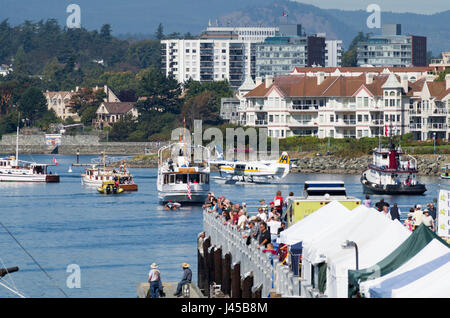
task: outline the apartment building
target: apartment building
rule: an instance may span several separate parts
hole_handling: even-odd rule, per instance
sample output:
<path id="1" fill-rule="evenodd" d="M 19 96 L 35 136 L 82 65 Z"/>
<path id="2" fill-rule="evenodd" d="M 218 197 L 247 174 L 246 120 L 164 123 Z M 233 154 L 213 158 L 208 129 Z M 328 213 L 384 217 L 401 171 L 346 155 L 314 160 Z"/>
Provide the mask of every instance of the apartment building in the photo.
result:
<path id="1" fill-rule="evenodd" d="M 378 35 L 370 36 L 367 41 L 358 43 L 357 50 L 357 65 L 361 66 L 365 65 L 399 67 L 422 66 L 427 66 L 427 38 L 422 36 L 410 35 L 401 35 L 401 24 L 387 24 L 382 26 L 382 34 Z"/>
<path id="2" fill-rule="evenodd" d="M 325 65 L 323 66 L 330 67 L 340 67 L 342 63 L 342 51 L 343 53 L 342 44 L 343 44 L 342 40 L 325 40 Z"/>
<path id="3" fill-rule="evenodd" d="M 303 32 L 302 28 L 300 24 L 292 25 L 280 25 L 280 35 L 275 37 L 266 38 L 263 43 L 255 44 L 256 50 L 256 77 L 276 76 L 290 73 L 296 67 L 318 65 L 325 66 L 325 38 L 323 34 L 319 35 L 306 36 Z"/>
<path id="4" fill-rule="evenodd" d="M 179 39 L 165 40 L 161 41 L 162 70 L 167 76 L 171 75 L 181 83 L 191 79 L 202 82 L 209 81 L 213 81 L 228 80 L 232 88 L 238 88 L 244 81 L 247 74 L 255 78 L 255 43 L 262 42 L 268 37 L 272 37 L 279 33 L 278 27 L 229 27 L 209 26 L 202 34 L 199 39 Z"/>
<path id="5" fill-rule="evenodd" d="M 309 136 L 341 138 L 350 137 L 354 138 L 373 137 L 389 134 L 399 135 L 412 132 L 417 139 L 427 139 L 435 133 L 437 138 L 450 138 L 450 132 L 448 128 L 449 120 L 450 77 L 446 77 L 446 82 L 433 82 L 434 78 L 429 75 L 412 82 L 408 80 L 406 73 L 384 73 L 380 74 L 364 72 L 357 76 L 326 76 L 324 72 L 316 72 L 312 76 L 300 75 L 284 75 L 273 78 L 269 76 L 264 82 L 257 78 L 256 87 L 243 97 L 240 104 L 239 121 L 241 125 L 268 128 L 269 136 L 279 138 L 294 136 Z M 418 130 L 424 128 L 415 124 L 426 124 L 428 130 L 420 135 Z M 425 104 L 428 111 L 424 114 Z M 422 112 L 416 115 L 419 108 Z"/>

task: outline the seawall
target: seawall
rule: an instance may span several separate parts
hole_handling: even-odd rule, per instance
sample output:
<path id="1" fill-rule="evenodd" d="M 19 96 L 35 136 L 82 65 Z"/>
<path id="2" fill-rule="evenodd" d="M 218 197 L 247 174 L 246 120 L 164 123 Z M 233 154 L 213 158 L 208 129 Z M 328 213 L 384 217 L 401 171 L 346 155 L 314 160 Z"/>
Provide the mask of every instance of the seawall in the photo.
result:
<path id="1" fill-rule="evenodd" d="M 134 155 L 148 153 L 155 153 L 164 144 L 160 142 L 100 142 L 98 136 L 94 135 L 79 135 L 73 136 L 63 135 L 61 139 L 61 146 L 46 145 L 45 140 L 45 135 L 19 135 L 19 153 L 24 154 L 47 154 L 56 153 L 66 155 L 73 155 L 78 152 L 82 155 L 98 155 L 104 151 L 108 154 L 123 154 Z M 0 144 L 0 154 L 13 154 L 16 150 L 16 135 L 3 135 Z"/>

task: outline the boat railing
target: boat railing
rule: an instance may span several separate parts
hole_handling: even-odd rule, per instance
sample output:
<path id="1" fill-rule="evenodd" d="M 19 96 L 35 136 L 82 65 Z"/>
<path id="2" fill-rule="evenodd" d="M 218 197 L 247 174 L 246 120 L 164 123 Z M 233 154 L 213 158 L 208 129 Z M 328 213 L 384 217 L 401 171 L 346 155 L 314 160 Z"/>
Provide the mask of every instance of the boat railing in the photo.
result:
<path id="1" fill-rule="evenodd" d="M 228 223 L 223 225 L 223 220 L 216 212 L 210 213 L 204 210 L 203 215 L 205 236 L 210 237 L 212 245 L 220 246 L 223 254 L 232 253 L 232 263 L 240 263 L 240 269 L 242 278 L 252 273 L 254 286 L 262 286 L 262 297 L 268 297 L 272 289 L 283 297 L 292 296 L 299 296 L 299 284 L 298 277 L 294 277 L 293 273 L 286 265 L 282 265 L 276 258 L 267 253 L 263 253 L 262 249 L 258 249 L 256 241 L 252 239 L 250 245 L 246 245 L 246 240 L 242 238 L 243 232 L 237 231 L 237 227 Z"/>

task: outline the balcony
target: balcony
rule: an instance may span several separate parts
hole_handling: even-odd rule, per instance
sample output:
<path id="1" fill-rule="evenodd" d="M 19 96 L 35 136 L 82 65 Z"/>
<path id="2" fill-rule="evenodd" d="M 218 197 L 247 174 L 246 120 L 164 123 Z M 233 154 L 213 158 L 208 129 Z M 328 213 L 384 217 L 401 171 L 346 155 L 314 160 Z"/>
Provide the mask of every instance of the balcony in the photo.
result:
<path id="1" fill-rule="evenodd" d="M 267 126 L 268 123 L 267 120 L 255 120 L 255 126 Z"/>
<path id="2" fill-rule="evenodd" d="M 294 105 L 288 109 L 291 111 L 295 111 L 308 112 L 314 112 L 318 111 L 318 105 L 306 106 Z"/>
<path id="3" fill-rule="evenodd" d="M 447 130 L 448 125 L 445 123 L 428 123 L 427 126 L 428 129 L 435 130 Z"/>
<path id="4" fill-rule="evenodd" d="M 420 123 L 414 123 L 410 124 L 410 130 L 422 130 L 422 124 Z"/>
<path id="5" fill-rule="evenodd" d="M 293 127 L 313 127 L 318 126 L 318 123 L 313 121 L 307 120 L 291 120 L 288 124 L 288 126 Z"/>
<path id="6" fill-rule="evenodd" d="M 384 121 L 381 119 L 376 119 L 371 121 L 371 126 L 380 126 L 384 124 Z"/>
<path id="7" fill-rule="evenodd" d="M 355 126 L 356 124 L 356 120 L 352 119 L 350 120 L 340 120 L 335 122 L 335 126 Z"/>

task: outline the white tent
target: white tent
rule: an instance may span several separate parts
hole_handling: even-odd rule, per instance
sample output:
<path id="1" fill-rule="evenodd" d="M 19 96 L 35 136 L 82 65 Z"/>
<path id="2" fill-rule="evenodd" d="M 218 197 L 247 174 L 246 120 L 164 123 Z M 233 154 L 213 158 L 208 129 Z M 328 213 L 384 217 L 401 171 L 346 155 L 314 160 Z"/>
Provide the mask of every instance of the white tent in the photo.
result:
<path id="1" fill-rule="evenodd" d="M 397 220 L 393 221 L 385 217 L 378 212 L 374 212 L 374 218 L 377 218 L 381 221 L 374 226 L 373 231 L 363 230 L 364 233 L 356 231 L 350 235 L 351 240 L 357 243 L 359 253 L 358 257 L 359 263 L 359 268 L 367 268 L 377 263 L 383 259 L 393 251 L 408 238 L 411 233 Z M 351 249 L 343 249 L 332 254 L 327 255 L 327 286 L 326 293 L 328 297 L 339 298 L 344 298 L 348 297 L 348 269 L 356 269 L 356 260 L 354 247 Z"/>
<path id="2" fill-rule="evenodd" d="M 438 258 L 449 253 L 449 248 L 436 239 L 434 239 L 429 243 L 418 253 L 404 264 L 392 272 L 381 277 L 360 283 L 360 290 L 364 295 L 366 297 L 370 297 L 370 289 L 375 288 L 380 288 L 382 283 L 390 279 L 415 269 L 425 264 L 431 260 Z M 392 290 L 392 296 L 402 293 L 403 297 L 407 297 L 408 293 L 407 290 L 411 290 L 415 294 L 411 294 L 411 297 L 432 297 L 433 294 L 438 293 L 441 295 L 445 295 L 440 292 L 437 284 L 444 282 L 442 279 L 438 279 L 429 285 L 429 288 L 423 288 L 423 291 L 419 290 L 401 288 L 397 290 Z M 450 278 L 446 281 L 447 293 L 450 292 Z M 416 284 L 420 284 L 421 278 L 416 282 L 411 284 L 413 288 Z M 436 296 L 440 298 L 444 296 Z M 448 298 L 450 295 L 447 294 Z M 422 295 L 424 296 L 417 296 Z"/>
<path id="3" fill-rule="evenodd" d="M 293 245 L 302 241 L 314 235 L 319 231 L 326 230 L 341 220 L 347 218 L 350 210 L 337 201 L 333 201 L 314 212 L 280 233 L 280 237 L 277 242 L 289 245 Z"/>
<path id="4" fill-rule="evenodd" d="M 364 206 L 360 206 L 352 210 L 348 217 L 340 219 L 330 228 L 325 231 L 318 231 L 313 235 L 303 240 L 302 247 L 302 285 L 303 293 L 307 290 L 303 289 L 311 284 L 312 278 L 312 266 L 326 260 L 325 256 L 326 250 L 330 245 L 334 243 L 334 249 L 339 248 L 344 239 L 337 239 L 341 236 L 347 237 L 347 233 L 355 228 L 367 218 L 368 212 L 367 213 L 368 208 Z"/>
<path id="5" fill-rule="evenodd" d="M 447 260 L 446 264 L 431 272 L 427 275 L 421 278 L 416 280 L 410 284 L 397 289 L 392 290 L 392 298 L 450 298 L 450 261 Z"/>
<path id="6" fill-rule="evenodd" d="M 348 293 L 348 283 L 347 270 L 355 268 L 355 249 L 343 249 L 342 244 L 347 240 L 356 242 L 360 253 L 359 258 L 360 267 L 362 268 L 373 265 L 391 252 L 409 236 L 410 232 L 405 229 L 398 221 L 394 221 L 375 210 L 364 206 L 360 206 L 352 211 L 352 216 L 341 223 L 336 225 L 326 233 L 322 233 L 303 242 L 303 253 L 302 274 L 303 282 L 306 286 L 310 285 L 312 280 L 310 267 L 326 261 L 328 266 L 327 273 L 327 289 L 325 293 L 330 297 L 347 297 Z"/>

